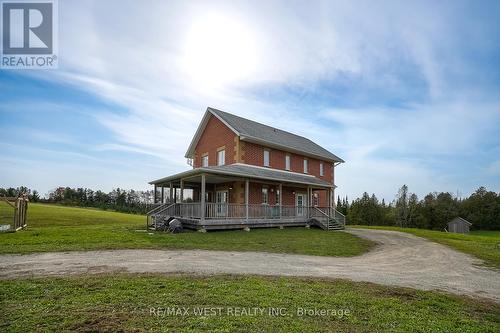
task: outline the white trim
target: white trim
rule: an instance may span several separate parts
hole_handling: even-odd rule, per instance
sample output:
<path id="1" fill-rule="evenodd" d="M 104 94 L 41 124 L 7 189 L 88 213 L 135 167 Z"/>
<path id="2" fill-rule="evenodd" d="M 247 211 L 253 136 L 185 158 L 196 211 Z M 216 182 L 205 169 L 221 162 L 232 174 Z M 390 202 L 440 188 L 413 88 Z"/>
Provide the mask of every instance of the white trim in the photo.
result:
<path id="1" fill-rule="evenodd" d="M 201 121 L 185 154 L 185 158 L 194 158 L 194 154 L 196 146 L 200 139 L 206 127 L 211 116 L 213 115 L 238 136 L 241 134 L 237 131 L 218 115 L 214 112 L 208 107 Z"/>
<path id="2" fill-rule="evenodd" d="M 209 165 L 209 154 L 205 154 L 201 156 L 201 167 L 208 167 Z M 205 163 L 205 158 L 206 160 L 206 166 Z"/>
<path id="3" fill-rule="evenodd" d="M 307 201 L 307 197 L 308 195 L 303 192 L 296 192 L 295 195 L 295 201 L 296 211 L 297 215 L 301 216 L 305 216 L 306 215 L 304 210 L 308 205 Z M 298 204 L 298 200 L 299 196 L 302 197 L 302 204 L 300 207 Z"/>
<path id="4" fill-rule="evenodd" d="M 217 166 L 222 166 L 226 164 L 225 161 L 226 163 L 225 149 L 221 149 L 217 151 Z"/>
<path id="5" fill-rule="evenodd" d="M 267 185 L 262 185 L 261 188 L 262 204 L 269 205 L 269 189 Z M 264 191 L 265 193 L 265 199 L 266 199 L 264 203 Z"/>
<path id="6" fill-rule="evenodd" d="M 291 154 L 286 153 L 285 156 L 285 170 L 290 171 L 291 169 Z"/>
<path id="7" fill-rule="evenodd" d="M 237 131 L 231 126 L 221 117 L 216 113 L 212 111 L 210 107 L 208 107 L 207 110 L 209 112 L 217 118 L 232 131 L 237 135 L 240 136 L 240 133 Z"/>
<path id="8" fill-rule="evenodd" d="M 270 167 L 270 150 L 265 148 L 263 150 L 263 166 L 266 167 Z M 267 158 L 266 160 L 266 156 L 267 154 Z"/>

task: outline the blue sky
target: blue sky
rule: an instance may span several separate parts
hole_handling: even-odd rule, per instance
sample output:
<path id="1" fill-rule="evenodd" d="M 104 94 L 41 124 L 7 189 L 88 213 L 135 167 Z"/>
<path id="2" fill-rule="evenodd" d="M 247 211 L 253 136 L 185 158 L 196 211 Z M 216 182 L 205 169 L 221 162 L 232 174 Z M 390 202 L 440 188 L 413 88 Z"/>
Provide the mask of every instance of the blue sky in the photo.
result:
<path id="1" fill-rule="evenodd" d="M 323 1 L 306 2 L 212 1 L 145 2 L 133 1 L 59 1 L 59 69 L 50 71 L 0 70 L 0 187 L 27 185 L 46 193 L 57 186 L 88 187 L 105 190 L 117 187 L 146 190 L 148 181 L 189 168 L 183 156 L 206 107 L 212 106 L 309 137 L 347 161 L 336 169 L 337 194 L 357 198 L 364 190 L 391 201 L 400 185 L 405 183 L 421 197 L 431 191 L 448 191 L 465 196 L 481 185 L 500 192 L 500 3 L 496 1 L 383 1 Z"/>

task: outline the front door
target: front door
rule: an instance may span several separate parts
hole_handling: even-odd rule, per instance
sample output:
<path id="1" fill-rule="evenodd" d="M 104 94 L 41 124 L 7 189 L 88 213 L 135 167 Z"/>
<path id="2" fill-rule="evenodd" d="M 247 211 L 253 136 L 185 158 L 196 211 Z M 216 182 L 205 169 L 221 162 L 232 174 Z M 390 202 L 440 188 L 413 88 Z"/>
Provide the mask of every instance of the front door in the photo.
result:
<path id="1" fill-rule="evenodd" d="M 217 212 L 217 216 L 225 217 L 227 214 L 228 205 L 227 207 L 228 199 L 228 191 L 224 190 L 225 191 L 217 191 L 216 194 Z"/>
<path id="2" fill-rule="evenodd" d="M 296 196 L 296 215 L 299 216 L 305 216 L 305 211 L 304 206 L 306 205 L 305 202 L 305 195 L 301 193 L 297 193 Z"/>

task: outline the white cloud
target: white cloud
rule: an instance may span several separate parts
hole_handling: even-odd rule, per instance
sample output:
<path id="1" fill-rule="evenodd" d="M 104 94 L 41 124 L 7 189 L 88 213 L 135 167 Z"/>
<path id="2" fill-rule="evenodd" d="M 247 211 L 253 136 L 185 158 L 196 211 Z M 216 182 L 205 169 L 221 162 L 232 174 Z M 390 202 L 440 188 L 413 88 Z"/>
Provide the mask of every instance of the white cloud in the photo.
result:
<path id="1" fill-rule="evenodd" d="M 410 106 L 406 108 L 390 108 L 332 109 L 325 112 L 324 116 L 340 125 L 342 136 L 347 138 L 353 148 L 377 145 L 379 149 L 386 153 L 396 153 L 406 155 L 419 154 L 424 153 L 428 155 L 442 154 L 441 155 L 472 152 L 479 144 L 489 140 L 489 136 L 495 134 L 497 124 L 500 120 L 500 115 L 496 104 L 485 103 L 473 101 L 456 101 L 449 103 L 436 103 Z"/>
<path id="2" fill-rule="evenodd" d="M 331 149 L 349 162 L 339 168 L 339 185 L 356 194 L 363 189 L 389 195 L 402 183 L 412 182 L 423 191 L 438 189 L 437 185 L 453 187 L 453 180 L 436 182 L 436 177 L 443 177 L 426 164 L 428 156 L 462 154 L 473 151 L 499 121 L 497 103 L 485 101 L 481 86 L 463 96 L 455 87 L 465 85 L 454 79 L 463 72 L 472 73 L 457 50 L 461 46 L 473 47 L 475 40 L 464 41 L 465 30 L 481 31 L 482 26 L 468 29 L 463 19 L 468 13 L 459 12 L 455 7 L 429 2 L 399 3 L 320 1 L 311 3 L 261 2 L 256 6 L 255 2 L 162 2 L 87 1 L 83 2 L 60 2 L 60 71 L 52 73 L 51 79 L 83 89 L 124 109 L 126 113 L 100 112 L 95 118 L 116 137 L 113 142 L 106 142 L 95 149 L 139 152 L 158 157 L 165 174 L 183 169 L 185 151 L 206 107 L 213 106 L 307 136 Z M 338 98 L 343 96 L 342 87 L 354 90 L 359 89 L 352 97 L 376 106 L 330 107 L 315 111 L 306 99 L 293 106 L 286 97 L 265 99 L 266 88 L 292 88 L 323 98 L 326 93 Z M 194 27 L 206 24 L 207 12 L 222 23 L 214 31 L 226 38 L 210 44 L 211 34 L 192 37 Z M 386 107 L 387 103 L 402 97 L 406 107 Z M 342 88 L 325 91 L 321 86 L 324 82 L 341 84 Z M 193 49 L 202 54 L 190 55 L 195 59 L 186 63 L 186 52 Z M 46 78 L 46 72 L 28 74 Z M 239 59 L 228 62 L 227 53 Z M 218 67 L 228 71 L 218 76 Z M 265 94 L 253 93 L 258 88 Z"/>

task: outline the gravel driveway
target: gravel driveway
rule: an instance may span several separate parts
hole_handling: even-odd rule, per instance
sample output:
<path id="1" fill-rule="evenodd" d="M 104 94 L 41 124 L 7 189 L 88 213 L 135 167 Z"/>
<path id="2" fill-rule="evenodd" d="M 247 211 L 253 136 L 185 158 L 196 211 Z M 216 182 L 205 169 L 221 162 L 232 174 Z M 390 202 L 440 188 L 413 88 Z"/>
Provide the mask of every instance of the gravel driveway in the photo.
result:
<path id="1" fill-rule="evenodd" d="M 364 281 L 387 285 L 401 286 L 427 290 L 442 290 L 457 294 L 488 298 L 500 303 L 500 270 L 480 267 L 481 261 L 442 245 L 409 234 L 391 231 L 359 229 L 351 229 L 347 232 L 375 241 L 381 244 L 372 251 L 361 256 L 349 258 L 266 253 L 258 252 L 237 252 L 194 250 L 120 250 L 77 252 L 40 253 L 25 255 L 0 255 L 0 279 L 39 276 L 55 276 L 79 274 L 91 274 L 115 272 L 142 273 L 173 273 L 177 272 L 205 274 L 214 274 L 221 273 L 296 276 L 331 278 L 342 278 L 358 281 Z"/>

